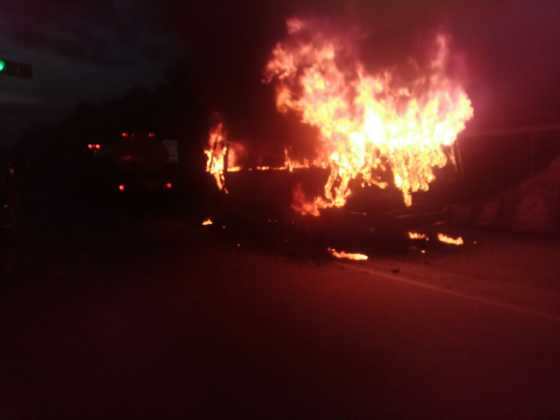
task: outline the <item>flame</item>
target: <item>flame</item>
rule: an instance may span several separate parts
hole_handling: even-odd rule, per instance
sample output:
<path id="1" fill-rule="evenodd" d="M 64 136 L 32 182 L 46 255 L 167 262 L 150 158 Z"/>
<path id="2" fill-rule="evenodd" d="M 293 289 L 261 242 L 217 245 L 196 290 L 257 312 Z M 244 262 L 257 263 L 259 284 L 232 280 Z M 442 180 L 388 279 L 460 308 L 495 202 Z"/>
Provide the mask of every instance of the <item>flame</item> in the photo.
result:
<path id="1" fill-rule="evenodd" d="M 464 245 L 464 241 L 462 237 L 460 237 L 454 238 L 445 234 L 439 232 L 438 236 L 438 240 L 443 243 L 456 246 L 460 246 Z"/>
<path id="2" fill-rule="evenodd" d="M 451 159 L 446 152 L 473 115 L 472 103 L 461 86 L 444 75 L 448 53 L 447 39 L 441 35 L 437 39 L 437 54 L 428 67 L 415 81 L 406 84 L 398 82 L 395 74 L 388 70 L 371 75 L 357 59 L 340 66 L 339 55 L 349 56 L 349 48 L 339 39 L 326 36 L 315 30 L 306 21 L 291 18 L 288 22 L 288 40 L 277 44 L 266 67 L 265 82 L 277 82 L 276 106 L 281 113 L 293 112 L 298 115 L 302 122 L 319 129 L 321 143 L 320 157 L 312 164 L 329 168 L 330 173 L 322 195 L 303 205 L 301 193 L 295 194 L 294 210 L 304 214 L 319 215 L 321 209 L 344 206 L 352 193 L 351 184 L 352 180 L 360 180 L 363 186 L 388 187 L 380 175 L 391 171 L 393 184 L 402 192 L 404 203 L 410 207 L 412 203 L 412 192 L 427 191 L 435 178 L 434 168 L 443 168 Z"/>
<path id="3" fill-rule="evenodd" d="M 294 189 L 293 195 L 292 208 L 295 212 L 300 214 L 304 216 L 309 215 L 316 217 L 320 216 L 319 210 L 315 204 L 307 200 L 303 191 L 300 184 Z"/>
<path id="4" fill-rule="evenodd" d="M 332 248 L 328 248 L 328 250 L 329 254 L 338 259 L 345 259 L 355 261 L 366 261 L 370 258 L 367 255 L 358 253 L 350 253 L 343 251 L 337 251 L 336 249 Z"/>
<path id="5" fill-rule="evenodd" d="M 268 171 L 287 171 L 292 172 L 297 169 L 309 168 L 312 166 L 321 166 L 316 162 L 311 163 L 307 160 L 299 161 L 291 158 L 287 149 L 284 150 L 284 163 L 280 166 L 273 166 L 263 165 L 245 168 L 238 164 L 238 153 L 244 151 L 243 146 L 239 143 L 233 142 L 226 139 L 225 131 L 223 123 L 219 123 L 210 130 L 208 143 L 209 147 L 203 151 L 207 159 L 206 168 L 206 172 L 211 174 L 214 178 L 218 189 L 229 194 L 226 184 L 226 173 L 234 173 L 244 171 L 257 171 L 261 172 Z"/>
<path id="6" fill-rule="evenodd" d="M 408 232 L 408 235 L 409 239 L 414 240 L 422 240 L 429 241 L 429 239 L 427 235 L 422 233 L 414 232 Z"/>
<path id="7" fill-rule="evenodd" d="M 223 192 L 228 193 L 225 183 L 226 157 L 228 153 L 228 149 L 226 139 L 223 123 L 219 123 L 214 127 L 212 128 L 209 134 L 209 147 L 203 151 L 207 157 L 206 172 L 210 173 L 214 178 L 219 189 Z"/>
<path id="8" fill-rule="evenodd" d="M 213 225 L 213 222 L 211 218 L 209 218 L 207 219 L 202 222 L 202 226 L 209 226 Z"/>

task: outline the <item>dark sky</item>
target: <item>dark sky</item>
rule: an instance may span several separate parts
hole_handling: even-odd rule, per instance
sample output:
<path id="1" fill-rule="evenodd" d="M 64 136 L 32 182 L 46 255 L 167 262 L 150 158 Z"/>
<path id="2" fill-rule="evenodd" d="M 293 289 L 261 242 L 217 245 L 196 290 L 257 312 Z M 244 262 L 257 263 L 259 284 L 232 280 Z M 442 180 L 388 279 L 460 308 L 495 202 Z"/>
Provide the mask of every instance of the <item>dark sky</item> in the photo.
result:
<path id="1" fill-rule="evenodd" d="M 453 35 L 456 57 L 476 109 L 476 124 L 486 126 L 557 121 L 560 114 L 560 56 L 557 51 L 560 40 L 560 7 L 556 0 L 453 1 L 433 0 L 253 0 L 223 1 L 73 0 L 19 0 L 0 5 L 0 54 L 34 64 L 35 78 L 32 82 L 0 78 L 0 122 L 4 127 L 0 145 L 13 143 L 21 129 L 33 121 L 57 117 L 80 101 L 97 101 L 118 95 L 137 83 L 153 84 L 162 77 L 163 69 L 177 57 L 186 56 L 191 64 L 190 75 L 202 102 L 210 109 L 222 111 L 246 125 L 239 131 L 255 132 L 256 114 L 261 124 L 267 112 L 273 112 L 270 88 L 260 84 L 261 69 L 273 44 L 283 36 L 283 22 L 287 16 L 298 15 L 332 19 L 341 29 L 359 27 L 371 34 L 364 51 L 378 63 L 389 63 L 393 57 L 412 54 L 414 47 L 442 28 Z"/>
<path id="2" fill-rule="evenodd" d="M 173 37 L 162 31 L 157 18 L 157 9 L 152 9 L 147 2 L 132 0 L 56 0 L 47 2 L 38 0 L 19 0 L 15 2 L 5 2 L 0 8 L 0 55 L 16 60 L 34 64 L 34 78 L 31 82 L 8 78 L 0 79 L 0 119 L 3 129 L 0 145 L 13 142 L 22 129 L 33 121 L 51 120 L 62 115 L 74 105 L 81 101 L 97 101 L 120 94 L 133 85 L 140 83 L 150 84 L 161 77 L 162 69 L 172 60 L 178 50 Z"/>

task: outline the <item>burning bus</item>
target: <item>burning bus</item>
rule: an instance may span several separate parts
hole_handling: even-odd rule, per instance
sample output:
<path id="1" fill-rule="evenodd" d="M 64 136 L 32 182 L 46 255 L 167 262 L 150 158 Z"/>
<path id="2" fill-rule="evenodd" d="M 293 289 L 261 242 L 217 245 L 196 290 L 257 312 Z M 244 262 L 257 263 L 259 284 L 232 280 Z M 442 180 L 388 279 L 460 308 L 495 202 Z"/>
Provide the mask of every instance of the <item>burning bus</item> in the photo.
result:
<path id="1" fill-rule="evenodd" d="M 343 36 L 324 31 L 316 23 L 295 18 L 287 21 L 287 38 L 276 44 L 265 67 L 263 81 L 275 87 L 277 112 L 295 116 L 305 125 L 316 130 L 319 146 L 313 156 L 296 160 L 286 147 L 283 157 L 275 163 L 249 164 L 243 145 L 228 136 L 227 129 L 221 122 L 211 129 L 206 150 L 206 172 L 212 176 L 218 190 L 231 197 L 238 208 L 243 198 L 251 207 L 263 200 L 270 203 L 280 200 L 295 215 L 317 218 L 342 208 L 346 214 L 366 216 L 372 212 L 388 211 L 395 206 L 397 196 L 400 211 L 422 205 L 422 192 L 429 191 L 437 177 L 446 177 L 457 164 L 455 145 L 458 137 L 474 114 L 472 104 L 461 83 L 447 75 L 450 40 L 444 35 L 437 36 L 428 58 L 413 61 L 412 69 L 404 78 L 396 69 L 368 70 Z M 254 191 L 243 187 L 247 184 L 259 184 L 258 178 L 265 178 Z M 272 185 L 281 185 L 281 193 L 272 192 Z M 250 172 L 252 181 L 243 181 Z"/>

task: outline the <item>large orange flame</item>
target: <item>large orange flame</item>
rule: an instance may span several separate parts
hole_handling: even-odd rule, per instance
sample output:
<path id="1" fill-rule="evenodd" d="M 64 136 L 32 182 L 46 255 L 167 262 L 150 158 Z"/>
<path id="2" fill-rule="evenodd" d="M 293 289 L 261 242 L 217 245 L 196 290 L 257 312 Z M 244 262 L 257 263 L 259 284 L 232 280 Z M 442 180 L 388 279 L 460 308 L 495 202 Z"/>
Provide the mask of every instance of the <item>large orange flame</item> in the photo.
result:
<path id="1" fill-rule="evenodd" d="M 384 172 L 391 171 L 393 184 L 402 192 L 406 206 L 412 205 L 412 192 L 427 191 L 431 182 L 435 179 L 434 168 L 443 168 L 449 161 L 448 150 L 473 114 L 471 102 L 462 87 L 445 76 L 448 48 L 447 39 L 440 35 L 437 39 L 437 55 L 417 79 L 406 84 L 398 83 L 394 74 L 389 70 L 371 75 L 358 60 L 348 63 L 348 53 L 342 40 L 320 34 L 306 22 L 298 19 L 290 19 L 288 23 L 288 40 L 277 44 L 266 67 L 265 82 L 277 82 L 276 106 L 280 112 L 295 112 L 305 124 L 318 128 L 321 139 L 320 155 L 315 164 L 328 167 L 330 171 L 323 195 L 305 204 L 301 192 L 296 192 L 293 209 L 303 214 L 319 215 L 321 209 L 344 206 L 351 193 L 351 181 L 360 180 L 363 186 L 387 187 L 381 177 Z M 344 69 L 339 62 L 339 57 L 345 51 Z"/>

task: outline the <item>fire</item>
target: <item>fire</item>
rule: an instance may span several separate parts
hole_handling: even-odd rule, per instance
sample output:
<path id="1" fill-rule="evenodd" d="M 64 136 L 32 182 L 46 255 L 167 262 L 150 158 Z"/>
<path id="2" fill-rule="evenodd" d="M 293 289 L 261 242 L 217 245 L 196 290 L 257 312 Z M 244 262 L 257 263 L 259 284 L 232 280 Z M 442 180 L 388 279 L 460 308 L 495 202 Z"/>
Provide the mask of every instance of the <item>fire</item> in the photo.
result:
<path id="1" fill-rule="evenodd" d="M 202 226 L 209 226 L 213 225 L 213 223 L 212 219 L 209 218 L 207 219 L 202 222 Z"/>
<path id="2" fill-rule="evenodd" d="M 337 251 L 336 249 L 332 248 L 328 248 L 328 250 L 329 254 L 338 259 L 345 259 L 355 261 L 366 261 L 370 258 L 367 255 L 358 253 L 350 253 L 343 251 Z"/>
<path id="3" fill-rule="evenodd" d="M 209 135 L 209 147 L 204 152 L 207 158 L 206 171 L 214 177 L 217 185 L 220 190 L 228 193 L 225 182 L 226 161 L 226 157 L 228 153 L 228 148 L 223 123 L 220 123 L 212 128 Z"/>
<path id="4" fill-rule="evenodd" d="M 208 142 L 209 146 L 204 152 L 206 159 L 206 172 L 211 174 L 214 178 L 217 186 L 219 190 L 229 194 L 226 183 L 226 174 L 244 171 L 252 172 L 255 171 L 261 172 L 274 171 L 287 171 L 292 172 L 297 169 L 309 168 L 312 166 L 321 166 L 316 162 L 311 163 L 307 160 L 300 161 L 292 159 L 289 154 L 288 149 L 284 149 L 284 163 L 280 166 L 273 166 L 263 165 L 245 168 L 238 164 L 238 154 L 244 151 L 244 147 L 240 143 L 231 141 L 227 139 L 223 123 L 219 123 L 210 130 Z"/>
<path id="5" fill-rule="evenodd" d="M 456 246 L 460 246 L 464 245 L 464 241 L 462 237 L 460 237 L 454 238 L 445 234 L 439 232 L 438 236 L 438 240 L 443 243 Z"/>
<path id="6" fill-rule="evenodd" d="M 414 240 L 422 240 L 429 241 L 429 239 L 427 235 L 422 233 L 414 232 L 408 232 L 408 235 L 409 239 Z"/>
<path id="7" fill-rule="evenodd" d="M 303 191 L 300 184 L 295 189 L 293 194 L 292 209 L 297 213 L 303 215 L 310 215 L 316 217 L 320 217 L 320 212 L 315 203 L 311 202 L 307 200 Z"/>
<path id="8" fill-rule="evenodd" d="M 462 87 L 445 76 L 448 47 L 447 39 L 443 36 L 437 37 L 437 55 L 413 82 L 398 82 L 397 75 L 388 70 L 374 74 L 369 73 L 357 58 L 348 61 L 350 48 L 340 39 L 322 34 L 305 21 L 291 18 L 288 22 L 288 39 L 276 45 L 265 70 L 265 82 L 277 84 L 276 106 L 281 113 L 293 112 L 298 115 L 303 123 L 316 127 L 320 132 L 321 149 L 314 165 L 329 168 L 329 176 L 322 195 L 304 205 L 302 194 L 296 193 L 293 209 L 303 214 L 319 215 L 321 209 L 344 206 L 352 193 L 352 181 L 357 180 L 365 187 L 388 187 L 382 176 L 386 172 L 392 173 L 392 182 L 402 193 L 405 205 L 412 206 L 412 192 L 427 191 L 435 178 L 434 169 L 444 167 L 451 159 L 449 148 L 474 114 L 470 100 Z M 345 56 L 344 66 L 339 56 Z"/>

